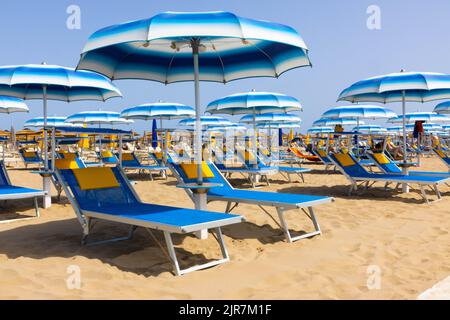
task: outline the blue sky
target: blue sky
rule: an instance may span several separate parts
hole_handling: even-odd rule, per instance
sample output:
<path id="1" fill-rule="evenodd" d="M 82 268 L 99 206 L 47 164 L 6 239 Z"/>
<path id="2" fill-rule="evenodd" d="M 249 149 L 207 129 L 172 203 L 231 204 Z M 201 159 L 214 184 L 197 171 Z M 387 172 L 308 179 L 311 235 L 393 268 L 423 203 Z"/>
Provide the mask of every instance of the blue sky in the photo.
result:
<path id="1" fill-rule="evenodd" d="M 66 66 L 76 66 L 82 48 L 90 34 L 103 27 L 122 22 L 150 17 L 162 11 L 201 11 L 224 10 L 249 18 L 262 19 L 290 25 L 300 33 L 309 47 L 313 68 L 301 68 L 286 73 L 278 79 L 245 79 L 227 84 L 201 83 L 201 100 L 204 108 L 209 101 L 233 93 L 255 90 L 279 92 L 294 96 L 302 102 L 305 111 L 299 115 L 303 118 L 303 132 L 326 110 L 336 105 L 336 99 L 341 90 L 355 81 L 372 76 L 398 71 L 403 68 L 409 71 L 425 71 L 450 73 L 450 49 L 448 17 L 450 10 L 450 0 L 413 1 L 401 0 L 349 0 L 345 1 L 333 0 L 304 1 L 300 0 L 229 0 L 225 1 L 189 0 L 132 0 L 122 1 L 100 0 L 39 0 L 3 0 L 0 12 L 0 32 L 2 44 L 0 54 L 0 65 L 38 63 L 44 62 Z M 68 104 L 50 101 L 48 114 L 62 116 L 85 110 L 109 110 L 118 111 L 134 105 L 162 100 L 194 105 L 193 83 L 182 83 L 165 86 L 155 82 L 124 80 L 116 82 L 124 95 L 124 99 L 112 99 L 105 103 L 93 102 L 79 102 Z M 29 114 L 0 115 L 0 128 L 9 128 L 12 120 L 16 127 L 21 127 L 24 121 L 32 117 L 42 115 L 41 101 L 27 101 L 31 110 Z M 68 5 L 78 5 L 81 9 L 81 30 L 70 30 L 65 26 L 68 16 L 66 12 Z M 369 30 L 366 25 L 369 16 L 366 12 L 369 5 L 377 5 L 381 10 L 381 30 Z M 409 111 L 431 111 L 436 103 L 423 104 L 408 104 Z M 138 132 L 150 127 L 150 123 L 139 121 L 132 125 Z M 400 104 L 387 105 L 396 112 L 400 111 Z M 177 125 L 173 121 L 169 126 Z"/>

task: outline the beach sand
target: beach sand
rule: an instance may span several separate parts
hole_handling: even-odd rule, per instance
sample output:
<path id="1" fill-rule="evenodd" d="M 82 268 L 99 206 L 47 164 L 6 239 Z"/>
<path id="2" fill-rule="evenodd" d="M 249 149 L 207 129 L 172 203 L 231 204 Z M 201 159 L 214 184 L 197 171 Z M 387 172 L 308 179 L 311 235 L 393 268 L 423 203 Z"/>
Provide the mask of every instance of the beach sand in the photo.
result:
<path id="1" fill-rule="evenodd" d="M 443 200 L 430 205 L 424 204 L 418 193 L 403 194 L 386 192 L 380 187 L 363 195 L 347 197 L 349 182 L 340 174 L 324 173 L 322 165 L 304 165 L 315 170 L 305 175 L 306 183 L 287 183 L 278 175 L 270 185 L 257 190 L 335 196 L 335 203 L 316 207 L 316 213 L 323 231 L 323 235 L 290 244 L 286 243 L 278 226 L 256 206 L 243 205 L 234 210 L 247 218 L 247 222 L 223 228 L 225 239 L 232 262 L 176 278 L 171 272 L 171 264 L 150 235 L 144 230 L 138 230 L 134 240 L 98 246 L 82 247 L 80 243 L 81 229 L 70 205 L 65 197 L 47 210 L 41 210 L 41 218 L 19 222 L 0 224 L 0 299 L 266 299 L 415 299 L 423 292 L 450 275 L 450 187 L 442 186 Z M 191 208 L 193 204 L 183 190 L 175 188 L 176 182 L 173 177 L 152 181 L 132 175 L 130 179 L 137 180 L 136 189 L 142 199 L 147 202 Z M 181 246 L 178 252 L 181 263 L 185 266 L 219 256 L 219 249 L 211 237 L 203 242 L 191 236 L 175 236 L 175 244 Z M 10 168 L 9 173 L 14 184 L 38 188 L 42 186 L 40 177 L 24 170 Z M 10 201 L 1 211 L 0 219 L 12 218 L 18 212 L 23 215 L 34 214 L 31 201 Z M 126 234 L 127 227 L 98 221 L 94 229 L 95 239 Z M 300 213 L 293 211 L 288 216 L 292 230 L 311 230 L 311 224 Z M 80 269 L 81 289 L 69 289 L 66 281 L 70 276 L 70 265 Z M 447 171 L 437 159 L 424 159 L 423 170 Z M 209 204 L 210 211 L 223 211 L 226 203 Z M 232 179 L 232 183 L 238 186 L 247 187 L 242 180 Z M 156 232 L 157 239 L 162 243 L 162 236 Z"/>

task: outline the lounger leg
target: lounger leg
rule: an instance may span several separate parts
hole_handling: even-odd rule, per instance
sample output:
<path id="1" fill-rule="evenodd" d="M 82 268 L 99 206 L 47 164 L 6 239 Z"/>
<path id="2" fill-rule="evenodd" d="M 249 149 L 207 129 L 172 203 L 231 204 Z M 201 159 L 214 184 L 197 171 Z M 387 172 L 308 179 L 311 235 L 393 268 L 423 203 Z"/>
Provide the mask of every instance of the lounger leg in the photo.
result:
<path id="1" fill-rule="evenodd" d="M 321 230 L 312 208 L 308 208 L 310 214 L 309 218 L 312 220 L 315 230 L 314 232 L 306 233 L 302 235 L 296 237 L 292 237 L 289 230 L 286 219 L 285 218 L 285 212 L 284 208 L 277 208 L 277 210 L 283 231 L 284 231 L 287 242 L 290 243 L 303 239 L 315 236 L 321 234 Z"/>
<path id="2" fill-rule="evenodd" d="M 205 264 L 198 265 L 185 269 L 180 269 L 174 246 L 172 240 L 171 234 L 165 231 L 164 235 L 167 247 L 170 258 L 174 267 L 174 271 L 177 276 L 180 276 L 187 273 L 212 267 L 221 264 L 225 263 L 229 261 L 229 257 L 221 231 L 220 227 L 214 229 L 215 237 L 220 246 L 223 258 L 221 259 L 205 263 Z"/>
<path id="3" fill-rule="evenodd" d="M 40 212 L 38 202 L 38 198 L 36 197 L 35 196 L 33 200 L 34 202 L 35 210 L 36 214 L 35 215 L 36 217 L 40 217 Z"/>
<path id="4" fill-rule="evenodd" d="M 429 201 L 426 195 L 424 187 L 422 185 L 420 186 L 421 194 L 426 203 L 429 204 Z"/>
<path id="5" fill-rule="evenodd" d="M 438 185 L 434 185 L 434 187 L 438 200 L 441 200 L 442 198 L 441 194 L 439 190 Z"/>
<path id="6" fill-rule="evenodd" d="M 230 213 L 230 209 L 231 209 L 232 202 L 227 202 L 227 207 L 226 205 L 225 213 Z"/>
<path id="7" fill-rule="evenodd" d="M 135 230 L 137 229 L 137 226 L 131 226 L 127 236 L 113 238 L 111 239 L 97 241 L 88 243 L 89 230 L 90 228 L 91 220 L 89 220 L 89 226 L 87 226 L 82 239 L 82 245 L 90 246 L 94 246 L 106 244 L 116 242 L 130 240 L 133 238 Z"/>

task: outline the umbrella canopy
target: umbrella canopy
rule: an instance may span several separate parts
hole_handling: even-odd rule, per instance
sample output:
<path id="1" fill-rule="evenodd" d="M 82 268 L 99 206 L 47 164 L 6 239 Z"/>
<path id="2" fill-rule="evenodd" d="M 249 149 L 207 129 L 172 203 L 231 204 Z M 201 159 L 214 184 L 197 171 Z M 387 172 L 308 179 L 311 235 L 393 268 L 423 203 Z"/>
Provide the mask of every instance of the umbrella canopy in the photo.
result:
<path id="1" fill-rule="evenodd" d="M 83 124 L 100 125 L 107 124 L 111 125 L 118 124 L 128 124 L 133 123 L 133 121 L 122 118 L 118 112 L 106 111 L 83 111 L 85 112 L 80 112 L 67 117 L 66 123 L 79 124 Z"/>
<path id="2" fill-rule="evenodd" d="M 243 114 L 256 114 L 254 115 L 270 113 L 285 113 L 293 111 L 301 111 L 302 107 L 300 103 L 296 98 L 282 94 L 267 92 L 257 92 L 253 91 L 251 92 L 234 94 L 229 96 L 218 99 L 209 103 L 206 109 L 206 113 L 217 114 L 228 114 L 232 115 Z"/>
<path id="3" fill-rule="evenodd" d="M 450 117 L 432 112 L 414 112 L 412 113 L 407 113 L 404 115 L 406 124 L 407 123 L 415 123 L 416 121 L 435 122 L 448 122 L 450 121 Z M 387 121 L 390 123 L 402 123 L 403 121 L 403 116 L 399 116 L 391 118 Z"/>
<path id="4" fill-rule="evenodd" d="M 378 125 L 365 125 L 357 127 L 356 127 L 351 130 L 363 133 L 373 133 L 377 134 L 382 133 L 386 133 L 388 130 Z"/>
<path id="5" fill-rule="evenodd" d="M 388 127 L 386 128 L 388 132 L 395 133 L 401 133 L 403 129 L 402 126 L 391 126 L 393 127 Z M 408 127 L 407 130 L 408 131 L 413 131 L 411 130 L 413 129 L 409 130 L 409 128 Z"/>
<path id="6" fill-rule="evenodd" d="M 8 114 L 18 112 L 29 112 L 29 108 L 28 107 L 23 100 L 18 98 L 7 96 L 0 96 L 0 113 L 6 113 Z"/>
<path id="7" fill-rule="evenodd" d="M 446 101 L 436 105 L 436 106 L 433 111 L 436 113 L 441 114 L 450 114 L 450 101 Z"/>
<path id="8" fill-rule="evenodd" d="M 218 125 L 207 126 L 207 131 L 214 132 L 240 132 L 248 130 L 246 129 L 248 128 L 243 125 L 238 124 L 234 123 L 229 124 L 231 125 L 217 126 Z"/>
<path id="9" fill-rule="evenodd" d="M 0 95 L 13 96 L 24 100 L 39 99 L 45 99 L 69 102 L 87 100 L 105 101 L 110 98 L 122 96 L 119 89 L 112 84 L 110 80 L 102 75 L 93 72 L 85 71 L 76 71 L 72 68 L 63 67 L 54 65 L 38 65 L 4 66 L 0 67 Z M 43 89 L 45 86 L 45 93 Z"/>
<path id="10" fill-rule="evenodd" d="M 66 118 L 67 117 L 47 117 L 47 121 L 46 128 L 61 127 L 74 126 L 74 124 L 65 122 Z M 25 122 L 24 124 L 24 128 L 30 128 L 34 127 L 38 128 L 42 128 L 45 126 L 44 123 L 44 118 L 42 117 L 36 117 Z"/>
<path id="11" fill-rule="evenodd" d="M 300 128 L 300 123 L 298 122 L 274 122 L 270 123 L 258 123 L 257 126 L 260 129 L 289 129 Z"/>
<path id="12" fill-rule="evenodd" d="M 256 116 L 255 119 L 256 123 L 280 123 L 287 122 L 291 123 L 296 122 L 302 122 L 301 118 L 295 115 L 282 113 L 268 113 L 266 114 L 261 114 Z M 246 115 L 240 119 L 241 124 L 242 123 L 253 123 L 253 115 Z"/>
<path id="13" fill-rule="evenodd" d="M 348 125 L 355 125 L 359 122 L 356 119 L 350 118 L 327 119 L 322 118 L 320 119 L 315 121 L 312 126 L 315 127 L 325 126 Z M 364 126 L 365 122 L 361 120 L 360 119 L 359 124 Z"/>
<path id="14" fill-rule="evenodd" d="M 338 101 L 363 102 L 378 102 L 383 103 L 398 102 L 402 102 L 402 115 L 406 115 L 406 102 L 426 102 L 443 99 L 450 99 L 450 76 L 445 74 L 424 72 L 405 72 L 401 72 L 378 76 L 366 79 L 355 83 L 343 90 L 339 96 Z M 403 116 L 403 143 L 404 163 L 406 164 L 407 147 L 406 144 L 406 120 Z"/>
<path id="15" fill-rule="evenodd" d="M 12 96 L 26 100 L 35 99 L 39 99 L 43 100 L 43 108 L 44 126 L 47 126 L 47 100 L 56 100 L 68 102 L 86 100 L 94 100 L 105 101 L 111 98 L 121 96 L 120 90 L 112 84 L 110 80 L 102 75 L 88 71 L 75 71 L 74 69 L 53 65 L 45 65 L 47 64 L 35 65 L 7 66 L 0 67 L 0 95 Z M 44 198 L 44 208 L 50 207 L 51 203 L 51 180 L 49 175 L 43 175 L 44 190 L 49 192 Z M 49 166 L 48 159 L 48 140 L 47 131 L 44 131 L 44 171 L 48 171 Z M 52 151 L 52 167 L 53 169 L 54 155 Z"/>
<path id="16" fill-rule="evenodd" d="M 336 119 L 340 118 L 351 119 L 373 119 L 390 118 L 398 116 L 393 111 L 380 106 L 370 105 L 351 105 L 347 106 L 341 106 L 335 107 L 329 110 L 322 114 L 322 118 L 329 119 Z"/>
<path id="17" fill-rule="evenodd" d="M 433 123 L 427 123 L 422 125 L 425 131 L 428 130 L 442 130 L 443 128 L 443 126 L 439 124 Z M 409 131 L 413 131 L 414 129 L 414 124 L 407 124 L 406 127 Z"/>
<path id="18" fill-rule="evenodd" d="M 137 119 L 142 120 L 161 119 L 168 120 L 175 119 L 195 117 L 195 109 L 191 107 L 182 104 L 174 103 L 153 103 L 149 104 L 145 104 L 123 110 L 121 113 L 121 117 L 128 119 Z"/>
<path id="19" fill-rule="evenodd" d="M 437 100 L 450 98 L 450 76 L 445 74 L 424 72 L 401 72 L 373 77 L 355 83 L 343 90 L 339 96 L 338 101 L 348 101 L 353 103 L 358 102 L 377 102 L 381 103 L 402 102 L 404 93 L 405 101 L 412 102 L 418 102 L 422 103 Z"/>
<path id="20" fill-rule="evenodd" d="M 216 116 L 202 116 L 201 119 L 201 126 L 231 126 L 232 122 L 224 118 Z M 189 119 L 184 119 L 180 121 L 179 120 L 179 125 L 182 126 L 195 126 L 196 124 L 196 118 L 191 118 Z"/>
<path id="21" fill-rule="evenodd" d="M 112 79 L 142 79 L 158 81 L 167 84 L 175 82 L 195 80 L 194 63 L 193 54 L 198 53 L 201 67 L 198 72 L 199 80 L 225 83 L 233 80 L 255 76 L 278 77 L 289 69 L 311 65 L 308 56 L 308 49 L 301 37 L 294 29 L 284 25 L 240 17 L 228 12 L 194 12 L 190 13 L 166 12 L 147 19 L 119 24 L 99 30 L 90 37 L 82 52 L 78 68 L 98 72 Z"/>
<path id="22" fill-rule="evenodd" d="M 99 72 L 112 79 L 141 79 L 158 81 L 166 84 L 181 81 L 194 81 L 196 120 L 195 159 L 198 164 L 198 184 L 202 184 L 202 172 L 200 163 L 202 162 L 201 145 L 202 134 L 200 121 L 201 111 L 199 81 L 211 81 L 225 83 L 234 80 L 251 77 L 278 77 L 283 73 L 291 69 L 311 65 L 308 55 L 308 50 L 303 40 L 295 30 L 284 25 L 238 17 L 229 12 L 202 12 L 186 13 L 166 12 L 148 19 L 124 23 L 99 30 L 90 37 L 83 51 L 77 68 Z"/>
<path id="23" fill-rule="evenodd" d="M 311 134 L 331 133 L 335 131 L 334 130 L 332 127 L 328 127 L 324 126 L 326 127 L 315 127 L 308 129 L 308 131 L 307 132 Z"/>

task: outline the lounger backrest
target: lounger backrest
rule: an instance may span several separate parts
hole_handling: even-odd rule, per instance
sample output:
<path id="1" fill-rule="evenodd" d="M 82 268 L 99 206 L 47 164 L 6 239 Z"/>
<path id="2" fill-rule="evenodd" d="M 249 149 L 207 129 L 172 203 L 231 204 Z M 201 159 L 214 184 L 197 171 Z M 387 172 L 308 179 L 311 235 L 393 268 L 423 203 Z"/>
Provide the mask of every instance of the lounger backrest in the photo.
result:
<path id="1" fill-rule="evenodd" d="M 4 161 L 0 161 L 0 185 L 5 186 L 10 185 L 9 178 L 8 178 L 6 169 Z"/>
<path id="2" fill-rule="evenodd" d="M 382 153 L 369 153 L 369 155 L 376 164 L 386 173 L 402 173 L 401 167 L 400 169 L 395 162 L 390 159 L 387 155 L 381 152 Z"/>
<path id="3" fill-rule="evenodd" d="M 321 160 L 325 163 L 331 163 L 331 160 L 329 158 L 327 153 L 325 149 L 321 148 L 316 148 L 315 151 L 317 155 L 320 159 Z"/>
<path id="4" fill-rule="evenodd" d="M 344 153 L 341 152 L 337 153 L 330 153 L 330 156 L 341 169 L 348 175 L 352 177 L 364 177 L 369 175 L 369 174 L 366 169 L 363 168 L 353 156 L 349 153 Z"/>
<path id="5" fill-rule="evenodd" d="M 119 205 L 127 205 L 134 204 L 139 202 L 121 174 L 118 168 L 102 167 L 96 167 L 92 168 L 74 169 L 59 170 L 65 184 L 69 187 L 77 202 L 81 209 L 90 210 L 94 210 L 99 207 Z M 86 170 L 86 175 L 93 176 L 93 180 L 101 178 L 105 170 L 113 174 L 117 185 L 113 184 L 109 187 L 105 187 L 93 186 L 96 188 L 88 189 L 77 181 L 76 170 Z"/>
<path id="6" fill-rule="evenodd" d="M 213 175 L 204 176 L 203 181 L 207 183 L 215 183 L 222 184 L 224 188 L 233 189 L 227 180 L 223 176 L 220 172 L 215 165 L 210 162 L 203 162 L 203 165 L 207 167 L 209 172 Z M 181 164 L 175 162 L 169 157 L 168 161 L 171 166 L 175 169 L 177 173 L 186 184 L 191 183 L 196 183 L 196 174 L 194 178 L 192 175 L 189 178 L 185 169 L 183 169 Z M 205 170 L 202 171 L 205 173 Z"/>
<path id="7" fill-rule="evenodd" d="M 137 158 L 134 153 L 123 153 L 122 156 L 122 166 L 127 167 L 137 167 L 141 166 L 141 164 Z M 116 156 L 119 160 L 119 154 L 116 154 Z"/>
<path id="8" fill-rule="evenodd" d="M 101 151 L 103 152 L 99 152 L 98 155 L 104 163 L 108 163 L 115 164 L 117 163 L 117 159 L 111 151 Z"/>
<path id="9" fill-rule="evenodd" d="M 20 152 L 22 156 L 25 161 L 35 161 L 40 160 L 40 158 L 37 152 L 35 151 L 28 152 L 24 150 L 20 150 Z"/>

